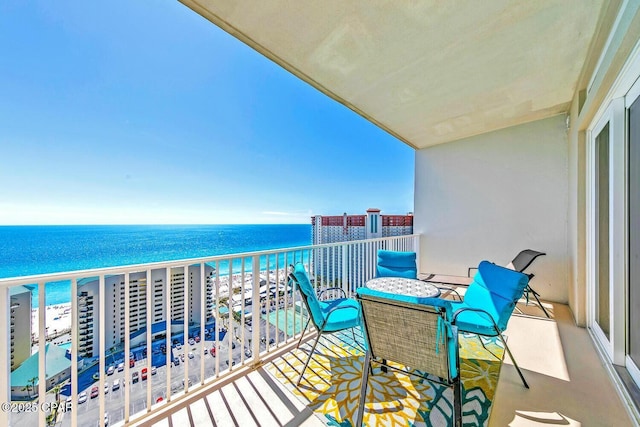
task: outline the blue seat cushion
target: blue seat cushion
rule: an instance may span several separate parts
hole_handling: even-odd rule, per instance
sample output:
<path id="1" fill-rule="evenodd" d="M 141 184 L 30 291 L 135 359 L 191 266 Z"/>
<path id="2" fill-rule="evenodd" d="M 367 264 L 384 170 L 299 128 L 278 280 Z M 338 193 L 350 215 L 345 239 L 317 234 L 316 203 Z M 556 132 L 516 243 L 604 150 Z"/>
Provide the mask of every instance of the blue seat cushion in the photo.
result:
<path id="1" fill-rule="evenodd" d="M 336 300 L 324 301 L 319 301 L 320 306 L 324 317 L 326 320 L 323 331 L 326 332 L 333 332 L 354 327 L 360 325 L 360 304 L 354 299 L 341 298 Z M 335 311 L 330 311 L 335 309 Z"/>
<path id="2" fill-rule="evenodd" d="M 455 324 L 460 332 L 467 332 L 474 333 L 486 336 L 496 336 L 498 335 L 489 316 L 481 313 L 470 311 L 461 312 L 456 318 Z M 470 306 L 462 302 L 456 302 L 452 301 L 451 304 L 452 310 L 454 314 L 461 308 L 469 308 Z M 480 307 L 471 307 L 473 308 L 482 308 Z"/>
<path id="3" fill-rule="evenodd" d="M 312 285 L 302 263 L 296 263 L 292 272 L 297 282 L 311 315 L 311 319 L 314 325 L 318 330 L 322 329 L 325 332 L 332 332 L 360 325 L 360 308 L 359 304 L 356 300 L 343 298 L 327 301 L 322 301 L 318 300 L 315 290 Z M 338 307 L 340 308 L 332 312 L 331 310 Z"/>
<path id="4" fill-rule="evenodd" d="M 322 306 L 317 298 L 315 290 L 311 284 L 308 276 L 303 264 L 299 262 L 295 264 L 292 274 L 294 275 L 310 313 L 314 324 L 318 329 L 324 322 L 324 313 Z"/>
<path id="5" fill-rule="evenodd" d="M 401 277 L 413 279 L 417 278 L 416 256 L 416 252 L 407 252 L 395 251 L 379 250 L 378 253 L 376 272 L 377 277 Z"/>
<path id="6" fill-rule="evenodd" d="M 482 261 L 479 265 L 478 270 L 467 290 L 463 302 L 452 302 L 452 308 L 454 313 L 461 308 L 467 307 L 484 310 L 488 315 L 467 311 L 457 316 L 455 323 L 461 331 L 471 332 L 490 336 L 494 336 L 498 334 L 491 319 L 495 322 L 500 332 L 504 331 L 518 300 L 522 295 L 529 279 L 526 275 L 504 267 L 496 265 L 487 261 Z"/>

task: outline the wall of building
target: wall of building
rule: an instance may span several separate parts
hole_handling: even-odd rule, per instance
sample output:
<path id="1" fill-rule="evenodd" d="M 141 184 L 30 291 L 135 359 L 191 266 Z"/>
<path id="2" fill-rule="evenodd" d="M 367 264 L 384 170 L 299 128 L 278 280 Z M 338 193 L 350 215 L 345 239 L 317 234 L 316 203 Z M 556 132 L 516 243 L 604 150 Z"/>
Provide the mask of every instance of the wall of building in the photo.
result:
<path id="1" fill-rule="evenodd" d="M 568 213 L 568 148 L 565 115 L 550 118 L 416 151 L 414 218 L 414 232 L 421 235 L 419 271 L 466 275 L 467 269 L 485 259 L 504 265 L 508 264 L 520 250 L 528 248 L 546 252 L 547 256 L 537 259 L 531 269 L 536 275 L 531 285 L 544 299 L 567 303 L 569 274 L 567 217 Z"/>
<path id="2" fill-rule="evenodd" d="M 587 215 L 587 130 L 603 107 L 607 106 L 612 98 L 624 95 L 616 92 L 616 85 L 640 39 L 640 6 L 638 2 L 611 1 L 603 12 L 601 33 L 594 39 L 592 52 L 586 63 L 577 87 L 570 110 L 569 149 L 569 176 L 570 194 L 569 203 L 570 263 L 569 303 L 578 325 L 585 326 L 587 321 Z M 624 83 L 619 89 L 624 90 Z"/>
<path id="3" fill-rule="evenodd" d="M 89 305 L 81 298 L 79 309 L 87 306 L 88 311 L 80 311 L 78 316 L 87 315 L 93 325 L 86 336 L 86 340 L 92 340 L 92 344 L 86 346 L 88 354 L 95 357 L 99 352 L 99 328 L 100 310 L 104 305 L 105 313 L 105 347 L 106 351 L 122 343 L 127 333 L 125 326 L 125 287 L 123 274 L 116 276 L 108 276 L 105 280 L 105 304 L 100 304 L 99 283 L 97 279 L 82 283 L 79 287 L 79 293 L 85 293 L 92 298 Z M 187 288 L 188 312 L 188 320 L 190 324 L 199 323 L 201 318 L 201 302 L 200 269 L 198 265 L 189 266 L 187 278 L 188 286 L 185 285 L 185 274 L 182 268 L 171 269 L 171 321 L 179 321 L 184 319 L 185 286 Z M 147 312 L 146 297 L 147 287 L 146 272 L 130 273 L 129 282 L 129 333 L 133 333 L 145 327 Z M 151 271 L 152 295 L 152 324 L 166 320 L 165 293 L 166 269 L 159 269 Z M 213 308 L 212 295 L 213 284 L 211 280 L 214 270 L 209 265 L 205 265 L 205 307 Z M 80 353 L 85 355 L 84 336 L 79 335 L 81 339 L 80 344 Z M 79 322 L 83 320 L 79 316 Z"/>
<path id="4" fill-rule="evenodd" d="M 11 306 L 10 313 L 11 356 L 11 370 L 16 369 L 24 361 L 31 356 L 31 320 L 31 309 L 32 303 L 30 290 L 22 286 L 11 288 L 10 295 Z"/>

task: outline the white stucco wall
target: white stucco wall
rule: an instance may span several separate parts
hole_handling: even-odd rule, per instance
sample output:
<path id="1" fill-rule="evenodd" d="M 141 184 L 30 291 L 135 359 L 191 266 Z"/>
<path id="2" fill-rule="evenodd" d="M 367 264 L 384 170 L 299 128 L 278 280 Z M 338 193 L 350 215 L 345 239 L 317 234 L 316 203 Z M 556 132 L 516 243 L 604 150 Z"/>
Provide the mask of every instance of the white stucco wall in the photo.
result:
<path id="1" fill-rule="evenodd" d="M 468 266 L 474 266 L 484 259 L 506 266 L 520 250 L 528 248 L 546 252 L 547 256 L 539 258 L 528 271 L 537 274 L 531 284 L 546 300 L 567 302 L 569 270 L 567 217 L 568 213 L 568 148 L 565 115 L 550 118 L 416 151 L 414 232 L 422 234 L 419 265 L 420 272 L 466 275 Z"/>

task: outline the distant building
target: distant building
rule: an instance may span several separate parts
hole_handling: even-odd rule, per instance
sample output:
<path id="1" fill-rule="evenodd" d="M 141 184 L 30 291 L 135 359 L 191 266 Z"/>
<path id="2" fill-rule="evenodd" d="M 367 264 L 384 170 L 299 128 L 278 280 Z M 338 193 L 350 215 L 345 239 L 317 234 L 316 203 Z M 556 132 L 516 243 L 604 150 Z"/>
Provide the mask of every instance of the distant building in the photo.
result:
<path id="1" fill-rule="evenodd" d="M 372 208 L 367 210 L 366 215 L 352 215 L 324 216 L 318 215 L 311 218 L 312 228 L 312 245 L 358 240 L 396 236 L 407 235 L 413 234 L 413 215 L 409 213 L 405 215 L 382 215 L 379 209 Z"/>
<path id="2" fill-rule="evenodd" d="M 10 292 L 11 316 L 10 320 L 11 368 L 12 371 L 22 364 L 25 360 L 31 356 L 31 319 L 32 296 L 30 289 L 23 286 L 10 287 Z"/>
<path id="3" fill-rule="evenodd" d="M 82 357 L 95 357 L 100 353 L 99 342 L 100 306 L 105 308 L 105 352 L 123 342 L 127 333 L 125 329 L 125 284 L 123 275 L 105 277 L 105 304 L 99 304 L 99 280 L 94 278 L 78 281 L 78 288 L 78 354 Z M 188 266 L 188 277 L 186 279 L 182 268 L 170 269 L 170 287 L 171 323 L 185 319 L 185 288 L 187 289 L 188 307 L 187 316 L 189 325 L 199 323 L 201 318 L 200 271 L 199 265 Z M 146 272 L 129 274 L 129 319 L 130 323 L 129 334 L 146 328 L 147 310 L 146 298 L 147 286 Z M 166 321 L 165 297 L 166 269 L 151 270 L 152 294 L 151 306 L 152 312 L 151 317 L 152 325 Z M 205 265 L 205 311 L 211 314 L 213 305 L 213 282 L 211 278 L 214 272 L 212 267 Z"/>
<path id="4" fill-rule="evenodd" d="M 28 358 L 16 369 L 11 374 L 11 398 L 18 400 L 30 400 L 38 395 L 38 384 L 39 360 L 38 351 Z M 47 342 L 45 347 L 46 389 L 48 391 L 54 386 L 70 378 L 71 374 L 71 359 L 70 352 L 63 348 Z M 79 357 L 78 368 L 82 370 L 83 362 Z"/>
<path id="5" fill-rule="evenodd" d="M 405 215 L 382 215 L 379 209 L 372 208 L 367 210 L 366 215 L 352 215 L 324 216 L 318 215 L 311 218 L 312 228 L 312 244 L 317 245 L 405 235 L 413 234 L 413 215 L 409 213 Z M 338 248 L 327 248 L 314 251 L 313 262 L 314 270 L 321 279 L 330 282 L 342 276 L 342 250 Z M 352 265 L 354 271 L 359 270 L 358 266 L 363 264 L 366 254 L 362 252 L 349 253 L 349 261 Z"/>

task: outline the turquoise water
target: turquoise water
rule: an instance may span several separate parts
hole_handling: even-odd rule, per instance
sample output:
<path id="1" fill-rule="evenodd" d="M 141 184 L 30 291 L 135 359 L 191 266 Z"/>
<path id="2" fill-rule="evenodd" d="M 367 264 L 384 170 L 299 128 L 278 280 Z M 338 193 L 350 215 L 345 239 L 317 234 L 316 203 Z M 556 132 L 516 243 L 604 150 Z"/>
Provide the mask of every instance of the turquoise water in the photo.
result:
<path id="1" fill-rule="evenodd" d="M 289 225 L 145 225 L 109 226 L 0 226 L 0 278 L 4 278 L 134 264 L 193 258 L 311 245 L 311 226 L 306 224 Z M 47 285 L 46 305 L 70 302 L 70 282 L 59 282 Z M 220 264 L 221 275 L 228 273 L 228 265 Z M 34 287 L 33 307 L 38 307 L 37 292 Z M 251 265 L 246 265 L 245 269 L 249 270 Z"/>

